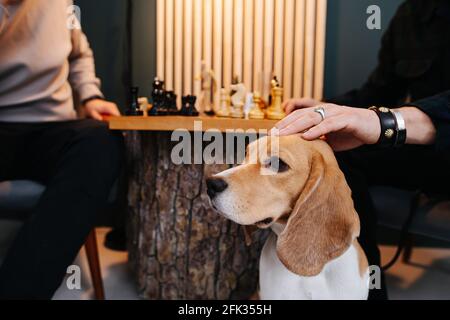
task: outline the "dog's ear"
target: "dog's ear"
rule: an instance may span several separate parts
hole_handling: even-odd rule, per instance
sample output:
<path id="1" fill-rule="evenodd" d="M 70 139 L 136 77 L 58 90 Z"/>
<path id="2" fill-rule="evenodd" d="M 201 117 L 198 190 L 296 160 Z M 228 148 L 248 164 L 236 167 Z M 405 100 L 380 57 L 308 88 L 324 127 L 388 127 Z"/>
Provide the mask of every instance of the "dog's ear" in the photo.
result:
<path id="1" fill-rule="evenodd" d="M 259 229 L 255 226 L 243 226 L 243 229 L 245 238 L 245 242 L 247 246 L 250 246 L 253 242 L 253 234 Z"/>
<path id="2" fill-rule="evenodd" d="M 334 158 L 327 162 L 322 154 L 314 150 L 310 160 L 310 174 L 284 230 L 278 239 L 277 246 L 278 256 L 284 265 L 293 273 L 304 276 L 316 276 L 322 271 L 326 263 L 340 256 L 348 249 L 352 242 L 359 234 L 359 219 L 355 211 L 350 190 Z"/>

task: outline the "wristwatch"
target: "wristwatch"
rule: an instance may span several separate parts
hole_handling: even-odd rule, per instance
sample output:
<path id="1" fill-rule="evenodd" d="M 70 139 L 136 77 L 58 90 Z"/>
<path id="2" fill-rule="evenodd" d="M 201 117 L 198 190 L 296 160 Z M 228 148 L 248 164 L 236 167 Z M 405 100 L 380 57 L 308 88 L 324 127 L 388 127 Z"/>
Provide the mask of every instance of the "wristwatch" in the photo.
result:
<path id="1" fill-rule="evenodd" d="M 381 132 L 380 137 L 377 143 L 378 146 L 383 147 L 388 147 L 386 148 L 392 147 L 396 145 L 397 137 L 397 123 L 396 119 L 394 115 L 389 108 L 381 107 L 372 107 L 368 109 L 375 112 L 378 116 L 380 120 L 381 128 Z"/>
<path id="2" fill-rule="evenodd" d="M 407 138 L 407 132 L 406 123 L 404 118 L 400 111 L 391 111 L 394 116 L 396 121 L 397 137 L 395 143 L 395 147 L 399 147 L 403 146 L 406 142 Z"/>

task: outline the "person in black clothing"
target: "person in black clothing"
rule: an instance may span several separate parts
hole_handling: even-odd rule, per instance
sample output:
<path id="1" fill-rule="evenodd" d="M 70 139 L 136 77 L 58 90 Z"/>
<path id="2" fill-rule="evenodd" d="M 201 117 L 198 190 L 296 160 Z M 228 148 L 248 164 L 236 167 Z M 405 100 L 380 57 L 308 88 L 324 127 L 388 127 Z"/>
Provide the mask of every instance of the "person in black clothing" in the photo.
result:
<path id="1" fill-rule="evenodd" d="M 371 265 L 380 265 L 380 256 L 376 241 L 376 213 L 368 190 L 370 185 L 385 185 L 411 190 L 421 189 L 426 192 L 450 195 L 450 171 L 447 167 L 450 161 L 450 76 L 450 2 L 443 0 L 409 0 L 401 5 L 383 38 L 378 65 L 362 88 L 329 100 L 325 103 L 306 98 L 290 100 L 283 105 L 289 116 L 277 125 L 278 134 L 285 135 L 303 132 L 304 139 L 313 140 L 325 135 L 327 140 L 334 149 L 341 167 L 353 192 L 355 207 L 361 217 L 362 227 L 360 240 Z M 370 299 L 387 299 L 387 292 L 384 284 L 382 290 L 371 290 Z M 392 143 L 386 143 L 386 135 L 394 139 Z M 407 128 L 399 128 L 404 122 Z M 407 133 L 401 139 L 400 132 Z M 383 143 L 384 148 L 375 147 Z M 398 108 L 393 110 L 379 107 Z M 369 110 L 373 105 L 379 108 Z"/>

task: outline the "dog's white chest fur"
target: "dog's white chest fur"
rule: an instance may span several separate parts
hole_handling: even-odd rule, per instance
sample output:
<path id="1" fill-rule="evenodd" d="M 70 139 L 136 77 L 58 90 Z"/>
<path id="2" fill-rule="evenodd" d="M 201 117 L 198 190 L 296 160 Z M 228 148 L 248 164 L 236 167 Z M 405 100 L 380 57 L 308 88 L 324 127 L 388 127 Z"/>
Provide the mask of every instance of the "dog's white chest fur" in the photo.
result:
<path id="1" fill-rule="evenodd" d="M 263 249 L 260 261 L 260 295 L 262 300 L 366 300 L 368 296 L 369 270 L 365 275 L 361 276 L 359 268 L 357 249 L 352 245 L 343 255 L 327 264 L 319 275 L 314 277 L 303 277 L 293 273 L 286 268 L 278 258 L 276 250 L 277 236 L 280 232 L 280 226 L 274 226 L 274 231 L 269 237 Z"/>

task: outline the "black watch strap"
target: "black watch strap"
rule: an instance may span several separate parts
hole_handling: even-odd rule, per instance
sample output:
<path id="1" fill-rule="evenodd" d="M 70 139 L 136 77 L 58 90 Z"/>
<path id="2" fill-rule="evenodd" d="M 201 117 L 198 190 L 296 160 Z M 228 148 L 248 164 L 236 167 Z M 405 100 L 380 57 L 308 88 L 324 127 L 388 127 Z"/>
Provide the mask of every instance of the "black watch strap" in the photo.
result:
<path id="1" fill-rule="evenodd" d="M 397 139 L 398 134 L 396 118 L 389 108 L 381 107 L 373 107 L 369 109 L 376 112 L 380 120 L 381 128 L 381 132 L 379 140 L 377 144 L 378 146 L 387 148 L 392 147 L 397 144 L 398 137 Z"/>

